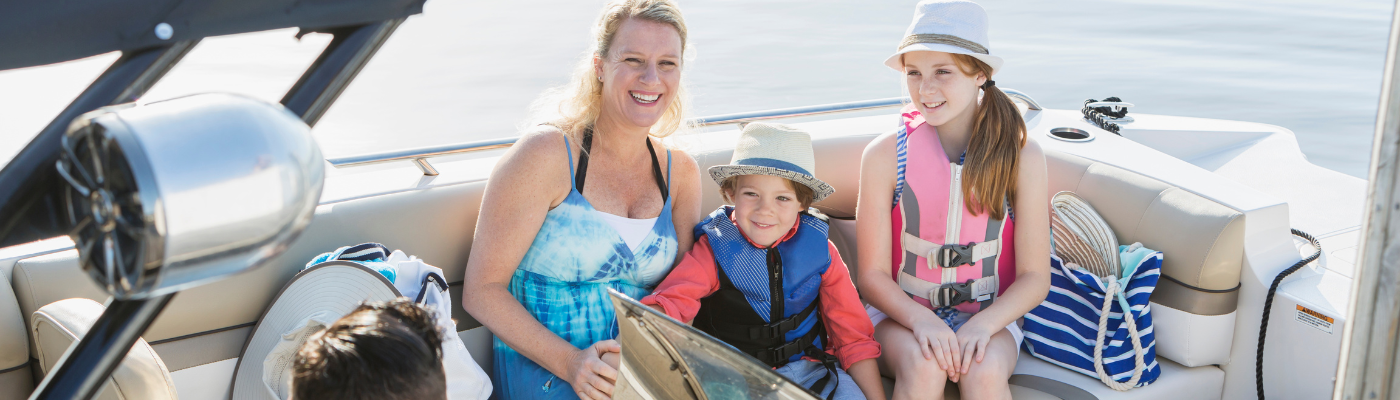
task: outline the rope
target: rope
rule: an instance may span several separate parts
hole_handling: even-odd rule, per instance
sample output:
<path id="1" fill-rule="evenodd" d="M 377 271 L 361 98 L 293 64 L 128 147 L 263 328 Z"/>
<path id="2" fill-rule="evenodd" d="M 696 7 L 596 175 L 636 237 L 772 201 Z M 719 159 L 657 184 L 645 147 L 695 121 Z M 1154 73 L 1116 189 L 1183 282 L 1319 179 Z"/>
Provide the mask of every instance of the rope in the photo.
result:
<path id="1" fill-rule="evenodd" d="M 1301 260 L 1277 275 L 1274 279 L 1266 295 L 1259 336 L 1256 355 L 1256 379 L 1257 395 L 1259 400 L 1264 400 L 1263 362 L 1266 334 L 1273 301 L 1277 290 L 1283 279 L 1295 272 L 1302 267 L 1318 259 L 1322 251 L 1319 241 L 1311 235 L 1296 229 L 1291 229 L 1292 234 L 1308 241 L 1316 250 L 1312 255 Z"/>
<path id="2" fill-rule="evenodd" d="M 1127 107 L 1122 107 L 1116 111 L 1109 107 L 1090 107 L 1087 105 L 1100 101 L 1093 99 L 1087 99 L 1081 111 L 1085 118 L 1089 120 L 1099 127 L 1115 134 L 1121 136 L 1120 129 L 1121 128 L 1118 124 L 1108 121 L 1107 118 L 1124 118 L 1128 113 Z M 1121 102 L 1122 100 L 1117 97 L 1108 97 L 1102 101 L 1109 102 Z"/>
<path id="3" fill-rule="evenodd" d="M 1135 354 L 1135 366 L 1133 374 L 1128 382 L 1124 383 L 1117 382 L 1105 371 L 1102 360 L 1103 343 L 1106 335 L 1108 318 L 1115 295 L 1121 297 L 1123 292 L 1117 280 L 1109 276 L 1109 283 L 1105 293 L 1105 299 L 1102 308 L 1094 351 L 1094 361 L 1095 369 L 1101 381 L 1112 389 L 1119 391 L 1127 391 L 1135 387 L 1147 368 L 1144 358 L 1144 352 L 1140 340 L 1140 336 L 1133 317 L 1131 308 L 1125 307 L 1123 311 L 1124 319 L 1128 326 L 1131 340 Z"/>

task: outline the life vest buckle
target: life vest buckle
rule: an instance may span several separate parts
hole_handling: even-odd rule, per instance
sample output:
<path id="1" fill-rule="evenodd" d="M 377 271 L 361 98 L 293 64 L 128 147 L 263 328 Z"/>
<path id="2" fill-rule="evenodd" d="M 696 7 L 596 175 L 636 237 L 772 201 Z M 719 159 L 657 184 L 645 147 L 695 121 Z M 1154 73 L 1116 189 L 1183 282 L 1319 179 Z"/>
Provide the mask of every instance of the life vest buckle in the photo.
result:
<path id="1" fill-rule="evenodd" d="M 972 288 L 975 280 L 969 279 L 965 282 L 959 282 L 943 284 L 932 290 L 928 297 L 932 305 L 936 307 L 950 307 L 973 301 Z"/>
<path id="2" fill-rule="evenodd" d="M 977 259 L 972 256 L 977 243 L 973 242 L 964 245 L 960 244 L 945 244 L 932 252 L 927 258 L 931 270 L 936 266 L 944 268 L 954 268 L 975 263 Z"/>
<path id="3" fill-rule="evenodd" d="M 943 284 L 931 290 L 927 298 L 933 307 L 949 307 L 972 302 L 979 302 L 991 300 L 998 288 L 998 279 L 994 276 L 977 279 L 969 279 L 964 282 L 956 282 Z"/>

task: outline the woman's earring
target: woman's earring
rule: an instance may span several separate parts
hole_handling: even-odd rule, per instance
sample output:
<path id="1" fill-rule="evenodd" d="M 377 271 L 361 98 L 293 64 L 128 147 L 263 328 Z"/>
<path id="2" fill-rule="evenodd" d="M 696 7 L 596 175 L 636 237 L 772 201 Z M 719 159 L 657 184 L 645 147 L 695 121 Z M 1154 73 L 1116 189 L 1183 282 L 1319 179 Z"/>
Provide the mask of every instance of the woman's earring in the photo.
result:
<path id="1" fill-rule="evenodd" d="M 602 82 L 603 80 L 604 79 L 600 76 L 597 78 L 599 82 Z"/>

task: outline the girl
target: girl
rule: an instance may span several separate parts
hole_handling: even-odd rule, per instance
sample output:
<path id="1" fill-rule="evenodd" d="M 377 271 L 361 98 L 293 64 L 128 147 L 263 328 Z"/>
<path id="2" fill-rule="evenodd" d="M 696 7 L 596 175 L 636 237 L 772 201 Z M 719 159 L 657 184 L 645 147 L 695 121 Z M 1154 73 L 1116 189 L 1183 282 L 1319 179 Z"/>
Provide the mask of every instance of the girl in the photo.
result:
<path id="1" fill-rule="evenodd" d="M 1049 213 L 1045 158 L 1039 146 L 1027 138 L 1025 125 L 1014 103 L 991 80 L 1003 62 L 988 49 L 986 12 L 974 2 L 954 0 L 928 0 L 918 3 L 913 22 L 886 65 L 904 74 L 912 104 L 903 109 L 899 130 L 876 138 L 863 153 L 857 217 L 860 291 L 871 307 L 867 310 L 875 326 L 875 339 L 885 348 L 877 362 L 883 374 L 895 377 L 894 399 L 940 397 L 947 381 L 958 382 L 964 399 L 1011 399 L 1008 380 L 1016 364 L 1021 333 L 1015 322 L 1042 301 L 1049 290 Z"/>

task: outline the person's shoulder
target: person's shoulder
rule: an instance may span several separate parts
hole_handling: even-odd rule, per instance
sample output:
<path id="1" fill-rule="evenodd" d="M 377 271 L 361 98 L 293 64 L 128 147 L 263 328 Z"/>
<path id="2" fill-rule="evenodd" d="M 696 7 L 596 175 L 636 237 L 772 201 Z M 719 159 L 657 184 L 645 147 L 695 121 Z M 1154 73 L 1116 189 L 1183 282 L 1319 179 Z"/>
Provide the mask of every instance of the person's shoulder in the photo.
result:
<path id="1" fill-rule="evenodd" d="M 668 146 L 665 140 L 654 137 L 649 138 L 659 149 L 663 149 L 669 154 L 671 166 L 674 174 L 681 177 L 697 175 L 700 168 L 696 160 L 684 150 L 675 146 Z"/>
<path id="2" fill-rule="evenodd" d="M 875 149 L 889 149 L 889 151 L 893 151 L 899 136 L 902 131 L 897 129 L 878 134 L 867 146 L 866 151 L 867 153 Z"/>

